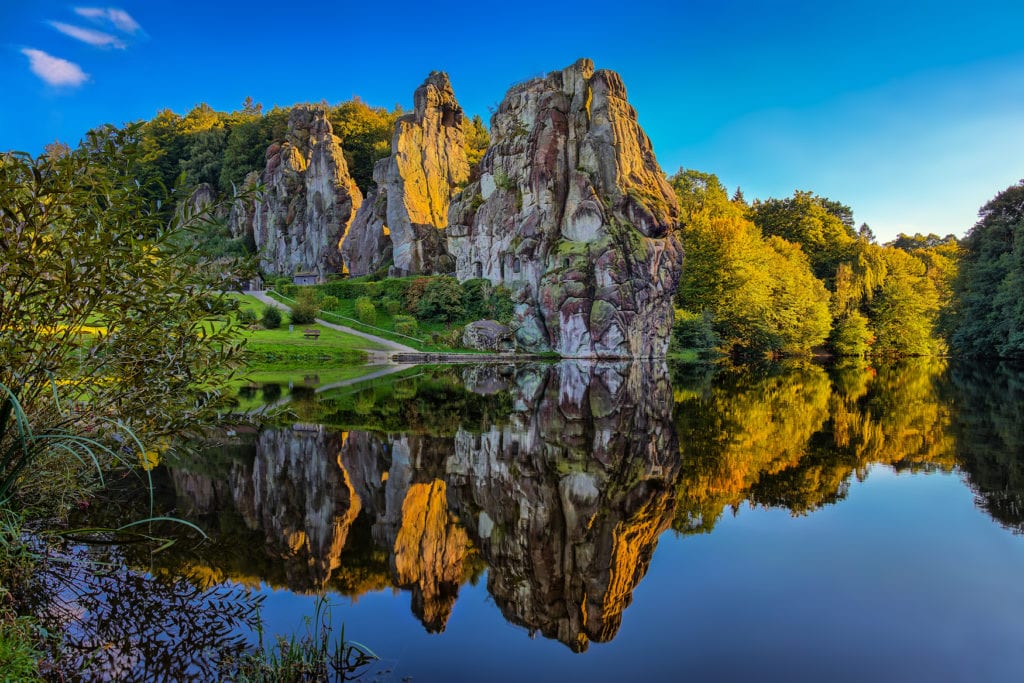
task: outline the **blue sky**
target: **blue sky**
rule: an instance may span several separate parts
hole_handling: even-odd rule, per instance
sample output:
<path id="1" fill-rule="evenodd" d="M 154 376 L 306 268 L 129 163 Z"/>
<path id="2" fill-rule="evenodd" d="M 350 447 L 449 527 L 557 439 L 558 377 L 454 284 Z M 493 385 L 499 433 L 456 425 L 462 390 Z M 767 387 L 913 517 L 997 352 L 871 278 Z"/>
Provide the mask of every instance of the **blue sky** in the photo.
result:
<path id="1" fill-rule="evenodd" d="M 448 71 L 463 108 L 486 117 L 512 83 L 562 67 L 584 55 L 622 75 L 663 168 L 670 174 L 681 166 L 716 173 L 731 190 L 740 185 L 748 199 L 790 195 L 796 189 L 811 190 L 853 206 L 857 222 L 868 222 L 883 241 L 900 232 L 962 233 L 974 223 L 979 205 L 1024 176 L 1024 3 L 1010 0 L 963 2 L 772 2 L 486 3 L 250 2 L 125 0 L 116 5 L 38 1 L 0 0 L 0 148 L 36 152 L 54 138 L 74 143 L 90 126 L 152 117 L 162 107 L 183 113 L 201 101 L 221 110 L 237 109 L 247 95 L 268 107 L 304 101 L 336 102 L 358 95 L 371 104 L 411 106 L 412 92 L 432 68 Z"/>

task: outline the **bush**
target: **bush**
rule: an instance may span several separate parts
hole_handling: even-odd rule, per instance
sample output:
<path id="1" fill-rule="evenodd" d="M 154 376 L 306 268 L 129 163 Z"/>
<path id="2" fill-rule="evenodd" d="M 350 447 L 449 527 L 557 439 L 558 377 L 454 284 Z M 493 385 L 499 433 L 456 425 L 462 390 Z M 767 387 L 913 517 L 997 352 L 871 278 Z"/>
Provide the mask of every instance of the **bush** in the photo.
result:
<path id="1" fill-rule="evenodd" d="M 317 311 L 316 305 L 310 302 L 302 302 L 300 301 L 293 306 L 289 317 L 292 324 L 307 325 L 315 322 Z"/>
<path id="2" fill-rule="evenodd" d="M 265 329 L 276 329 L 280 327 L 282 320 L 281 311 L 277 308 L 269 305 L 264 308 L 261 323 Z"/>
<path id="3" fill-rule="evenodd" d="M 394 318 L 394 331 L 399 334 L 410 336 L 415 336 L 418 331 L 418 323 L 412 316 L 404 315 L 396 315 Z"/>
<path id="4" fill-rule="evenodd" d="M 489 280 L 482 278 L 475 278 L 463 282 L 465 315 L 473 319 L 492 319 L 506 324 L 511 320 L 514 309 L 510 291 L 502 285 L 494 286 Z"/>
<path id="5" fill-rule="evenodd" d="M 242 325 L 251 326 L 257 322 L 257 314 L 251 309 L 240 309 L 236 316 L 237 322 Z"/>
<path id="6" fill-rule="evenodd" d="M 413 280 L 407 289 L 403 298 L 406 311 L 411 314 L 417 315 L 419 302 L 426 288 L 432 280 L 426 277 L 421 277 Z"/>
<path id="7" fill-rule="evenodd" d="M 376 323 L 376 309 L 370 298 L 366 296 L 361 296 L 355 300 L 355 311 L 357 319 L 366 324 L 373 325 Z"/>
<path id="8" fill-rule="evenodd" d="M 329 295 L 325 295 L 320 298 L 319 305 L 322 310 L 333 311 L 337 310 L 339 305 L 339 299 L 335 296 Z"/>
<path id="9" fill-rule="evenodd" d="M 274 279 L 272 283 L 274 288 L 275 289 L 283 294 L 285 288 L 292 286 L 292 279 L 288 277 L 279 277 Z"/>
<path id="10" fill-rule="evenodd" d="M 297 301 L 292 307 L 290 318 L 291 323 L 302 325 L 311 324 L 315 322 L 316 315 L 319 309 L 315 301 L 316 292 L 312 289 L 307 287 L 302 287 L 297 294 Z"/>
<path id="11" fill-rule="evenodd" d="M 702 349 L 716 347 L 719 343 L 719 338 L 713 329 L 711 317 L 709 311 L 703 314 L 695 313 L 681 309 L 675 309 L 675 320 L 672 331 L 672 342 L 677 348 L 694 349 Z"/>
<path id="12" fill-rule="evenodd" d="M 389 315 L 394 316 L 401 311 L 401 304 L 397 301 L 393 299 L 385 299 L 383 303 L 384 309 Z"/>
<path id="13" fill-rule="evenodd" d="M 462 288 L 454 277 L 442 276 L 429 280 L 425 287 L 416 307 L 417 317 L 421 319 L 445 322 L 451 322 L 465 316 L 464 293 Z"/>

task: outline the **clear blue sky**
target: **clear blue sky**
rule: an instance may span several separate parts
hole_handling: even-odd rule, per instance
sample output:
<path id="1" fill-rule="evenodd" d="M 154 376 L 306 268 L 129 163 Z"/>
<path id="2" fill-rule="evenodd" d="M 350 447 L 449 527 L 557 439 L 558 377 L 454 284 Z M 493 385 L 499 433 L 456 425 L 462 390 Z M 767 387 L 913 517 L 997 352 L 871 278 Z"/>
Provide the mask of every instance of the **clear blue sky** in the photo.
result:
<path id="1" fill-rule="evenodd" d="M 486 2 L 472 3 L 197 1 L 126 0 L 115 5 L 27 0 L 0 0 L 0 148 L 36 152 L 54 138 L 75 143 L 90 126 L 152 117 L 162 107 L 182 113 L 203 100 L 220 111 L 238 108 L 247 95 L 268 107 L 306 101 L 336 102 L 358 95 L 371 104 L 411 106 L 412 92 L 432 68 L 447 71 L 465 110 L 485 116 L 512 83 L 562 67 L 584 55 L 622 75 L 663 168 L 670 173 L 683 166 L 716 173 L 731 190 L 740 185 L 748 199 L 790 195 L 796 189 L 811 190 L 853 206 L 857 222 L 868 222 L 883 241 L 903 230 L 961 234 L 975 222 L 978 206 L 1024 176 L 1024 5 L 1018 0 L 959 2 L 640 2 Z"/>

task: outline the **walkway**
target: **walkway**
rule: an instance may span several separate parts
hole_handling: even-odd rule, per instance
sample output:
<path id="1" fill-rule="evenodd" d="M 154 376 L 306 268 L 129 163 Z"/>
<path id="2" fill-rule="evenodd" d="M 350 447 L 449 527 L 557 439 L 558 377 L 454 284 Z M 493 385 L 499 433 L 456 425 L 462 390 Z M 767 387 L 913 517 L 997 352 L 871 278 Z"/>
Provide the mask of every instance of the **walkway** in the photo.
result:
<path id="1" fill-rule="evenodd" d="M 321 319 L 316 319 L 317 323 L 327 328 L 339 331 L 371 341 L 383 346 L 390 352 L 398 352 L 414 354 L 421 354 L 419 350 L 378 336 L 359 331 L 355 329 L 325 321 Z M 246 291 L 245 294 L 252 296 L 263 303 L 279 308 L 285 311 L 290 311 L 290 307 L 270 297 L 261 291 Z"/>

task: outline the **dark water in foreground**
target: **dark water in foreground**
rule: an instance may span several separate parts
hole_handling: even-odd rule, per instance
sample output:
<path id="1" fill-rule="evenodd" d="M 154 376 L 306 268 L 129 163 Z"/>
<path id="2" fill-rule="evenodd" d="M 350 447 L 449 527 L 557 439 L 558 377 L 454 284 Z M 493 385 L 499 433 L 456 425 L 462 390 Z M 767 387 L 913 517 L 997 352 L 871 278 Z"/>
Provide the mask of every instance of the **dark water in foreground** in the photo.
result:
<path id="1" fill-rule="evenodd" d="M 184 540 L 153 556 L 139 546 L 119 548 L 118 559 L 153 576 L 191 578 L 149 608 L 139 589 L 97 601 L 81 620 L 118 654 L 93 668 L 120 679 L 211 678 L 201 653 L 183 657 L 181 642 L 235 642 L 248 632 L 242 612 L 258 598 L 266 634 L 301 632 L 321 590 L 330 597 L 334 623 L 382 657 L 366 680 L 462 681 L 587 680 L 1018 680 L 1024 670 L 1024 468 L 1024 374 L 1004 366 L 953 368 L 935 360 L 825 368 L 807 363 L 745 368 L 562 364 L 415 369 L 361 386 L 317 393 L 313 387 L 262 387 L 267 399 L 290 398 L 291 415 L 278 426 L 159 470 L 161 508 L 202 526 L 211 539 L 199 546 Z M 113 605 L 138 626 L 125 634 L 117 629 Z"/>

